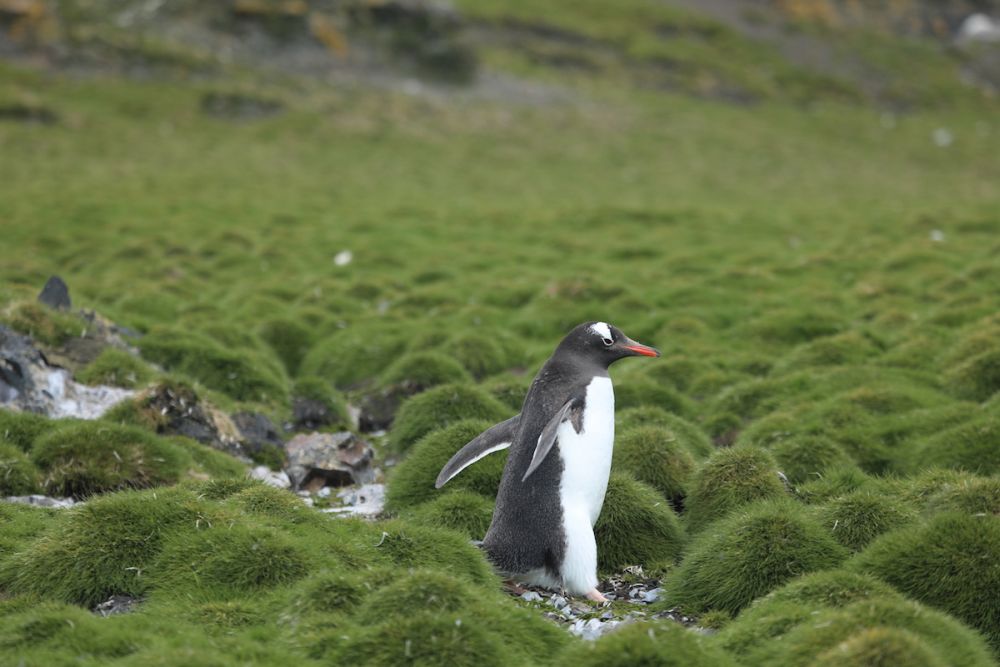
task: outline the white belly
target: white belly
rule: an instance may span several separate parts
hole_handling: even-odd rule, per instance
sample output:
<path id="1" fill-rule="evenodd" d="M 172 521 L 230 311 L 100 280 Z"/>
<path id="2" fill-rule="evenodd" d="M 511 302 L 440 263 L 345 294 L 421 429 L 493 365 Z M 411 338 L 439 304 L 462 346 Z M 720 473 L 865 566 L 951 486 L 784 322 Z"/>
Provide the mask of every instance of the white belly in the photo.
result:
<path id="1" fill-rule="evenodd" d="M 561 570 L 563 584 L 570 593 L 582 594 L 596 586 L 597 556 L 593 528 L 600 514 L 606 492 L 612 459 L 614 435 L 614 395 L 611 380 L 607 377 L 595 377 L 587 388 L 582 428 L 578 435 L 570 422 L 563 423 L 558 430 L 558 452 L 563 464 L 560 493 L 566 542 L 566 555 Z"/>

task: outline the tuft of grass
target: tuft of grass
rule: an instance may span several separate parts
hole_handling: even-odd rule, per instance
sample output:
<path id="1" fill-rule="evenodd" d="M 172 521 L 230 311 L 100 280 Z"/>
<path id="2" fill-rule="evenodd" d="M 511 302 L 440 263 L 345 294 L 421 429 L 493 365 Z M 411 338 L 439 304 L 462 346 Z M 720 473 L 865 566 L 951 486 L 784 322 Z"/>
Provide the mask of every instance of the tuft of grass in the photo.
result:
<path id="1" fill-rule="evenodd" d="M 854 461 L 839 445 L 830 439 L 819 435 L 804 435 L 785 438 L 773 445 L 769 450 L 774 457 L 779 468 L 793 484 L 803 483 L 820 477 L 827 469 L 853 465 Z"/>
<path id="2" fill-rule="evenodd" d="M 708 639 L 688 630 L 674 622 L 632 622 L 592 642 L 580 642 L 563 653 L 556 664 L 568 667 L 628 667 L 634 665 L 655 665 L 663 667 L 727 667 L 737 664 L 734 659 Z"/>
<path id="3" fill-rule="evenodd" d="M 633 375 L 626 381 L 620 382 L 615 388 L 615 399 L 616 407 L 620 409 L 636 408 L 646 406 L 659 408 L 678 415 L 690 415 L 693 410 L 691 402 L 685 396 L 669 386 L 642 376 Z"/>
<path id="4" fill-rule="evenodd" d="M 406 340 L 395 331 L 381 326 L 362 326 L 345 329 L 317 341 L 302 360 L 299 369 L 300 374 L 325 378 L 342 390 L 354 389 L 373 382 L 404 350 Z"/>
<path id="5" fill-rule="evenodd" d="M 946 380 L 951 389 L 961 398 L 981 402 L 986 401 L 1000 390 L 1000 348 L 994 348 L 970 358 L 949 369 L 946 374 Z"/>
<path id="6" fill-rule="evenodd" d="M 901 629 L 875 627 L 859 631 L 842 642 L 819 656 L 812 664 L 816 667 L 890 667 L 898 665 L 921 665 L 927 667 L 944 667 L 950 663 L 915 634 Z"/>
<path id="7" fill-rule="evenodd" d="M 466 582 L 441 570 L 410 569 L 367 597 L 354 615 L 353 620 L 362 624 L 376 624 L 394 618 L 400 619 L 425 611 L 442 614 L 459 611 L 476 596 L 485 594 L 476 590 Z"/>
<path id="8" fill-rule="evenodd" d="M 745 655 L 784 634 L 819 610 L 827 608 L 839 608 L 864 600 L 903 599 L 893 588 L 873 577 L 839 569 L 816 572 L 800 577 L 756 600 L 720 632 L 717 640 L 721 646 L 737 655 Z"/>
<path id="9" fill-rule="evenodd" d="M 711 610 L 720 610 L 736 613 L 756 599 L 798 575 L 833 567 L 845 558 L 847 553 L 803 508 L 788 499 L 756 504 L 714 525 L 692 543 L 678 569 L 668 577 L 666 604 L 682 606 L 694 613 Z"/>
<path id="10" fill-rule="evenodd" d="M 287 401 L 287 390 L 280 369 L 260 352 L 220 344 L 207 336 L 171 329 L 156 329 L 137 341 L 143 356 L 171 371 L 183 374 L 200 382 L 206 386 L 237 400 L 283 403 Z"/>
<path id="11" fill-rule="evenodd" d="M 13 445 L 0 441 L 0 497 L 30 495 L 38 492 L 40 488 L 40 474 L 38 469 L 25 453 Z"/>
<path id="12" fill-rule="evenodd" d="M 124 350 L 112 347 L 107 347 L 90 363 L 74 374 L 74 378 L 81 383 L 89 385 L 106 385 L 127 388 L 135 388 L 143 386 L 148 383 L 153 376 L 153 370 L 134 355 Z"/>
<path id="13" fill-rule="evenodd" d="M 43 472 L 43 486 L 50 495 L 85 497 L 92 494 L 128 488 L 140 488 L 175 483 L 192 461 L 185 450 L 170 442 L 135 427 L 117 425 L 102 421 L 88 422 L 70 422 L 46 433 L 37 439 L 32 448 L 31 457 Z"/>
<path id="14" fill-rule="evenodd" d="M 0 313 L 0 323 L 5 324 L 47 346 L 56 347 L 62 346 L 72 338 L 83 335 L 87 328 L 84 322 L 74 314 L 58 311 L 35 301 L 20 301 L 10 305 Z"/>
<path id="15" fill-rule="evenodd" d="M 29 452 L 35 440 L 44 433 L 59 426 L 60 422 L 50 419 L 38 414 L 27 412 L 15 412 L 0 408 L 0 441 L 6 441 L 13 444 L 25 452 Z"/>
<path id="16" fill-rule="evenodd" d="M 381 557 L 398 566 L 446 570 L 455 576 L 462 576 L 477 585 L 496 585 L 496 576 L 482 552 L 470 544 L 467 538 L 459 533 L 441 528 L 416 525 L 399 520 L 379 522 L 373 526 L 373 532 L 377 537 L 376 551 Z"/>
<path id="17" fill-rule="evenodd" d="M 453 358 L 477 380 L 499 373 L 509 368 L 512 364 L 502 343 L 493 335 L 473 331 L 459 333 L 445 343 L 444 348 L 449 356 Z"/>
<path id="18" fill-rule="evenodd" d="M 858 490 L 875 486 L 875 478 L 868 475 L 855 465 L 847 465 L 829 469 L 823 475 L 796 488 L 796 495 L 801 499 L 809 503 L 821 503 Z"/>
<path id="19" fill-rule="evenodd" d="M 693 532 L 702 530 L 707 525 L 726 516 L 731 511 L 752 501 L 787 496 L 787 491 L 778 474 L 778 470 L 772 456 L 762 449 L 747 446 L 717 451 L 695 472 L 685 504 L 686 508 L 685 518 L 688 529 Z"/>
<path id="20" fill-rule="evenodd" d="M 57 518 L 56 510 L 14 503 L 0 503 L 0 562 L 11 553 L 23 550 L 26 544 L 49 526 Z"/>
<path id="21" fill-rule="evenodd" d="M 625 431 L 616 437 L 612 464 L 616 469 L 628 471 L 638 480 L 652 486 L 678 510 L 682 509 L 690 480 L 695 468 L 695 459 L 684 443 L 670 429 L 654 426 L 639 426 Z"/>
<path id="22" fill-rule="evenodd" d="M 985 667 L 994 664 L 989 648 L 977 633 L 944 613 L 937 612 L 918 603 L 903 599 L 873 599 L 859 601 L 841 608 L 822 610 L 817 614 L 810 614 L 780 636 L 780 640 L 763 643 L 745 655 L 746 664 L 770 664 L 782 667 L 806 667 L 815 663 L 817 659 L 856 635 L 874 628 L 890 628 L 903 630 L 917 636 L 949 664 L 958 667 Z"/>
<path id="23" fill-rule="evenodd" d="M 404 452 L 426 434 L 463 419 L 479 419 L 497 423 L 511 416 L 511 411 L 496 399 L 477 387 L 460 384 L 449 384 L 437 387 L 415 396 L 404 402 L 397 413 L 389 437 L 390 445 L 398 452 Z"/>
<path id="24" fill-rule="evenodd" d="M 282 363 L 288 375 L 296 375 L 303 359 L 308 352 L 313 342 L 313 331 L 303 322 L 290 317 L 273 317 L 261 323 L 257 330 L 259 338 L 271 347 L 274 353 Z"/>
<path id="25" fill-rule="evenodd" d="M 629 565 L 671 565 L 679 558 L 685 543 L 685 534 L 679 520 L 667 500 L 652 488 L 624 473 L 615 473 L 610 477 L 600 517 L 594 527 L 599 568 L 604 571 L 617 571 Z"/>
<path id="26" fill-rule="evenodd" d="M 438 385 L 452 383 L 469 383 L 473 377 L 460 362 L 453 357 L 437 351 L 428 350 L 407 353 L 395 360 L 380 377 L 380 386 L 402 385 L 416 393 Z"/>
<path id="27" fill-rule="evenodd" d="M 500 451 L 487 456 L 463 470 L 440 490 L 435 489 L 435 481 L 441 469 L 453 455 L 468 442 L 493 425 L 489 422 L 480 420 L 462 420 L 427 435 L 417 442 L 404 460 L 393 469 L 389 479 L 386 502 L 387 510 L 396 511 L 435 499 L 443 493 L 456 489 L 470 491 L 491 499 L 495 498 L 507 458 L 507 451 Z"/>
<path id="28" fill-rule="evenodd" d="M 929 512 L 956 511 L 971 514 L 985 514 L 1000 515 L 1000 477 L 980 478 L 964 479 L 945 486 L 925 500 L 924 506 Z"/>
<path id="29" fill-rule="evenodd" d="M 832 500 L 818 509 L 818 518 L 838 542 L 852 551 L 859 551 L 879 535 L 914 521 L 917 517 L 917 511 L 904 501 L 890 495 L 865 491 L 857 491 Z"/>
<path id="30" fill-rule="evenodd" d="M 310 376 L 298 378 L 294 383 L 291 392 L 293 407 L 293 412 L 301 411 L 307 414 L 310 421 L 333 428 L 347 428 L 350 423 L 345 400 L 329 383 L 320 378 Z"/>
<path id="31" fill-rule="evenodd" d="M 455 489 L 417 507 L 405 514 L 406 518 L 420 524 L 443 527 L 462 533 L 471 539 L 482 540 L 490 525 L 495 504 L 483 495 L 460 489 Z"/>
<path id="32" fill-rule="evenodd" d="M 139 597 L 146 593 L 151 583 L 149 574 L 168 534 L 175 528 L 193 529 L 209 524 L 211 511 L 189 491 L 178 489 L 160 489 L 143 491 L 129 491 L 100 497 L 63 512 L 53 524 L 25 549 L 0 562 L 0 587 L 13 594 L 33 594 L 45 598 L 92 607 L 115 593 Z"/>
<path id="33" fill-rule="evenodd" d="M 634 427 L 647 426 L 652 426 L 671 431 L 673 440 L 681 444 L 697 458 L 703 458 L 712 453 L 715 449 L 708 437 L 698 426 L 683 418 L 671 413 L 660 407 L 648 405 L 623 409 L 616 414 L 616 423 L 619 430 L 624 432 Z"/>
<path id="34" fill-rule="evenodd" d="M 907 467 L 911 470 L 917 466 L 935 466 L 962 470 L 987 475 L 1000 473 L 1000 449 L 997 445 L 1000 440 L 1000 416 L 988 415 L 942 431 L 928 438 L 916 446 L 916 453 Z"/>
<path id="35" fill-rule="evenodd" d="M 209 523 L 199 530 L 174 532 L 164 540 L 162 550 L 154 562 L 148 575 L 150 585 L 163 594 L 204 601 L 227 600 L 242 597 L 295 581 L 307 573 L 309 566 L 308 556 L 300 546 L 275 529 L 238 523 L 231 525 L 221 521 L 217 523 Z"/>
<path id="36" fill-rule="evenodd" d="M 946 512 L 932 517 L 928 522 L 901 528 L 884 535 L 855 557 L 848 566 L 856 571 L 870 573 L 884 580 L 906 595 L 940 609 L 980 630 L 995 648 L 1000 648 L 1000 598 L 992 593 L 1000 588 L 1000 565 L 994 555 L 1000 552 L 1000 517 Z"/>

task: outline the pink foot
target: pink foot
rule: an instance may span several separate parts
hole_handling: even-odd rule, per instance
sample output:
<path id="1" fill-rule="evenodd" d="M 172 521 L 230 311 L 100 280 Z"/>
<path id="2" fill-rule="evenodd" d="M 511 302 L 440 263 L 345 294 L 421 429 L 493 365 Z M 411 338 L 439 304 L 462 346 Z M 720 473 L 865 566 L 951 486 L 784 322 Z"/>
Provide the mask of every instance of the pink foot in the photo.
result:
<path id="1" fill-rule="evenodd" d="M 595 587 L 585 594 L 587 598 L 593 601 L 602 603 L 608 601 L 606 597 L 599 591 Z"/>

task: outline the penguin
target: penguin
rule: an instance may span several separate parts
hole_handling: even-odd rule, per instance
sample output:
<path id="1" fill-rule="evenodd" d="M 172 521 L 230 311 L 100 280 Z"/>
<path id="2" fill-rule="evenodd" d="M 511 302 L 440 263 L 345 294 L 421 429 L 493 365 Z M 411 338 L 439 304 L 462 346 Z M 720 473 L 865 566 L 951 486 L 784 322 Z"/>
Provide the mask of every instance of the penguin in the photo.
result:
<path id="1" fill-rule="evenodd" d="M 570 331 L 538 372 L 527 393 L 520 414 L 490 428 L 462 447 L 441 470 L 434 486 L 440 488 L 467 467 L 494 452 L 509 448 L 491 524 L 481 545 L 498 570 L 513 581 L 564 591 L 600 602 L 607 601 L 597 589 L 597 553 L 593 528 L 601 511 L 610 473 L 614 436 L 614 392 L 607 368 L 614 362 L 629 356 L 659 357 L 659 351 L 630 339 L 619 329 L 605 322 L 586 322 Z"/>

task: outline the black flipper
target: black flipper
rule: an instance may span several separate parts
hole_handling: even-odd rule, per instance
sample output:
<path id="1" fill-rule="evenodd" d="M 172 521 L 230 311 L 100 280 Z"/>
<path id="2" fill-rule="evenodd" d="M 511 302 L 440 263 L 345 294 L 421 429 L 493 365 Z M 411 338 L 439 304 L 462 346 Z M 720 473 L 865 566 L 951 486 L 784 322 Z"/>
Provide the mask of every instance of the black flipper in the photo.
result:
<path id="1" fill-rule="evenodd" d="M 454 455 L 442 469 L 435 482 L 435 487 L 440 488 L 455 476 L 467 467 L 489 454 L 510 447 L 519 426 L 520 414 L 515 416 L 488 429 L 468 443 Z"/>
<path id="2" fill-rule="evenodd" d="M 522 479 L 523 483 L 542 463 L 556 442 L 558 430 L 561 424 L 568 420 L 573 424 L 574 430 L 579 434 L 582 430 L 582 424 L 584 401 L 583 395 L 571 397 L 550 420 L 543 429 L 538 439 L 532 459 Z"/>

